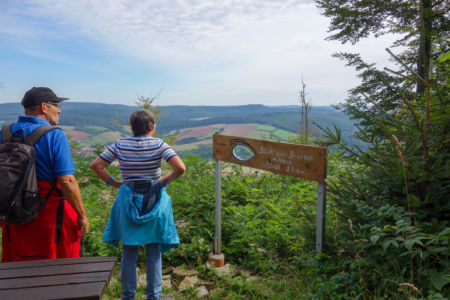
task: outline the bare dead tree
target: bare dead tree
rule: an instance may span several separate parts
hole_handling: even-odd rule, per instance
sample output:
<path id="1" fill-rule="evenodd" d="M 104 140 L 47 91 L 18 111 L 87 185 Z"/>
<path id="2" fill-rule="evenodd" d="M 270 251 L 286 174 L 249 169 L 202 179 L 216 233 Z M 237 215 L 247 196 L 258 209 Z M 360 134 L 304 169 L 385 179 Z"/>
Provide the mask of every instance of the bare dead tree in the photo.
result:
<path id="1" fill-rule="evenodd" d="M 306 94 L 306 85 L 304 82 L 303 78 L 303 74 L 302 73 L 301 82 L 301 89 L 299 95 L 300 95 L 299 99 L 301 112 L 300 129 L 299 133 L 300 141 L 301 143 L 306 144 L 308 143 L 309 129 L 308 130 L 309 121 L 308 117 L 312 107 L 310 101 L 310 99 L 307 99 Z"/>

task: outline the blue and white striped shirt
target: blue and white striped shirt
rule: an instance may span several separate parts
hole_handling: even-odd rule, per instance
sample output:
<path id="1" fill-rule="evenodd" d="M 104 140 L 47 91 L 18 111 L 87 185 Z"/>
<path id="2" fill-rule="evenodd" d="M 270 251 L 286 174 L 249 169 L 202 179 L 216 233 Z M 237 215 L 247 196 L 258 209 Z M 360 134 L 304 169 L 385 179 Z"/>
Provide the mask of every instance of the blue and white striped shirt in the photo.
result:
<path id="1" fill-rule="evenodd" d="M 116 159 L 118 159 L 123 180 L 125 181 L 138 180 L 147 180 L 159 178 L 161 175 L 162 158 L 167 161 L 172 157 L 177 155 L 172 148 L 161 139 L 145 136 L 129 136 L 121 138 L 109 146 L 104 152 L 99 155 L 102 159 L 110 163 Z"/>

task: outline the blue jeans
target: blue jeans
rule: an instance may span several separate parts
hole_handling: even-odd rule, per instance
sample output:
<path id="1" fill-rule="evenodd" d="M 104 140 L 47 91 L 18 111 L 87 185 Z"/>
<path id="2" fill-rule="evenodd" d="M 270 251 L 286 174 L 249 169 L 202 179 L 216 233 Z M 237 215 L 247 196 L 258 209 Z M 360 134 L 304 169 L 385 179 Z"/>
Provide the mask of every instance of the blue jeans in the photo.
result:
<path id="1" fill-rule="evenodd" d="M 147 279 L 146 294 L 148 299 L 157 300 L 162 292 L 162 262 L 159 244 L 146 244 L 146 275 Z M 123 253 L 121 263 L 122 300 L 134 299 L 136 290 L 137 280 L 136 267 L 139 251 L 139 246 L 129 245 L 122 245 Z"/>

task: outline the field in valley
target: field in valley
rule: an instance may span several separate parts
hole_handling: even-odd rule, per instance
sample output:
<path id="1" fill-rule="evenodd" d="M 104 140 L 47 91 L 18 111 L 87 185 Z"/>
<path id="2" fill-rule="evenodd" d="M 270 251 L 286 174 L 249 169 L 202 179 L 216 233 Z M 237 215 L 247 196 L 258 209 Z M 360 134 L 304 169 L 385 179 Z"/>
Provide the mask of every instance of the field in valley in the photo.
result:
<path id="1" fill-rule="evenodd" d="M 214 124 L 210 125 L 197 127 L 185 128 L 178 130 L 173 130 L 162 137 L 174 141 L 173 145 L 174 149 L 182 155 L 190 153 L 193 154 L 198 154 L 205 157 L 210 156 L 213 134 L 218 133 L 237 136 L 246 137 L 257 139 L 266 139 L 282 141 L 286 141 L 295 138 L 295 134 L 289 131 L 266 125 L 256 124 Z M 120 136 L 120 131 L 112 131 L 103 127 L 91 128 L 94 126 L 90 126 L 83 131 L 82 128 L 70 126 L 61 126 L 69 137 L 77 142 L 87 146 L 92 146 L 96 144 L 102 144 L 106 145 L 118 139 Z"/>

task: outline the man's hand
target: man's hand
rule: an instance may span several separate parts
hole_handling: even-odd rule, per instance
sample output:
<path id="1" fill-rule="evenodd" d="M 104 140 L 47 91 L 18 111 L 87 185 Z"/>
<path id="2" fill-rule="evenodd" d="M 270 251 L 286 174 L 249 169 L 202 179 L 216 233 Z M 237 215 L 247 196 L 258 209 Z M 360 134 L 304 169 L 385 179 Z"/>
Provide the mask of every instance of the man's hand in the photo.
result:
<path id="1" fill-rule="evenodd" d="M 80 217 L 78 214 L 77 221 L 78 225 L 78 229 L 81 229 L 81 235 L 82 237 L 88 233 L 89 231 L 89 225 L 90 225 L 88 220 L 87 217 Z"/>

